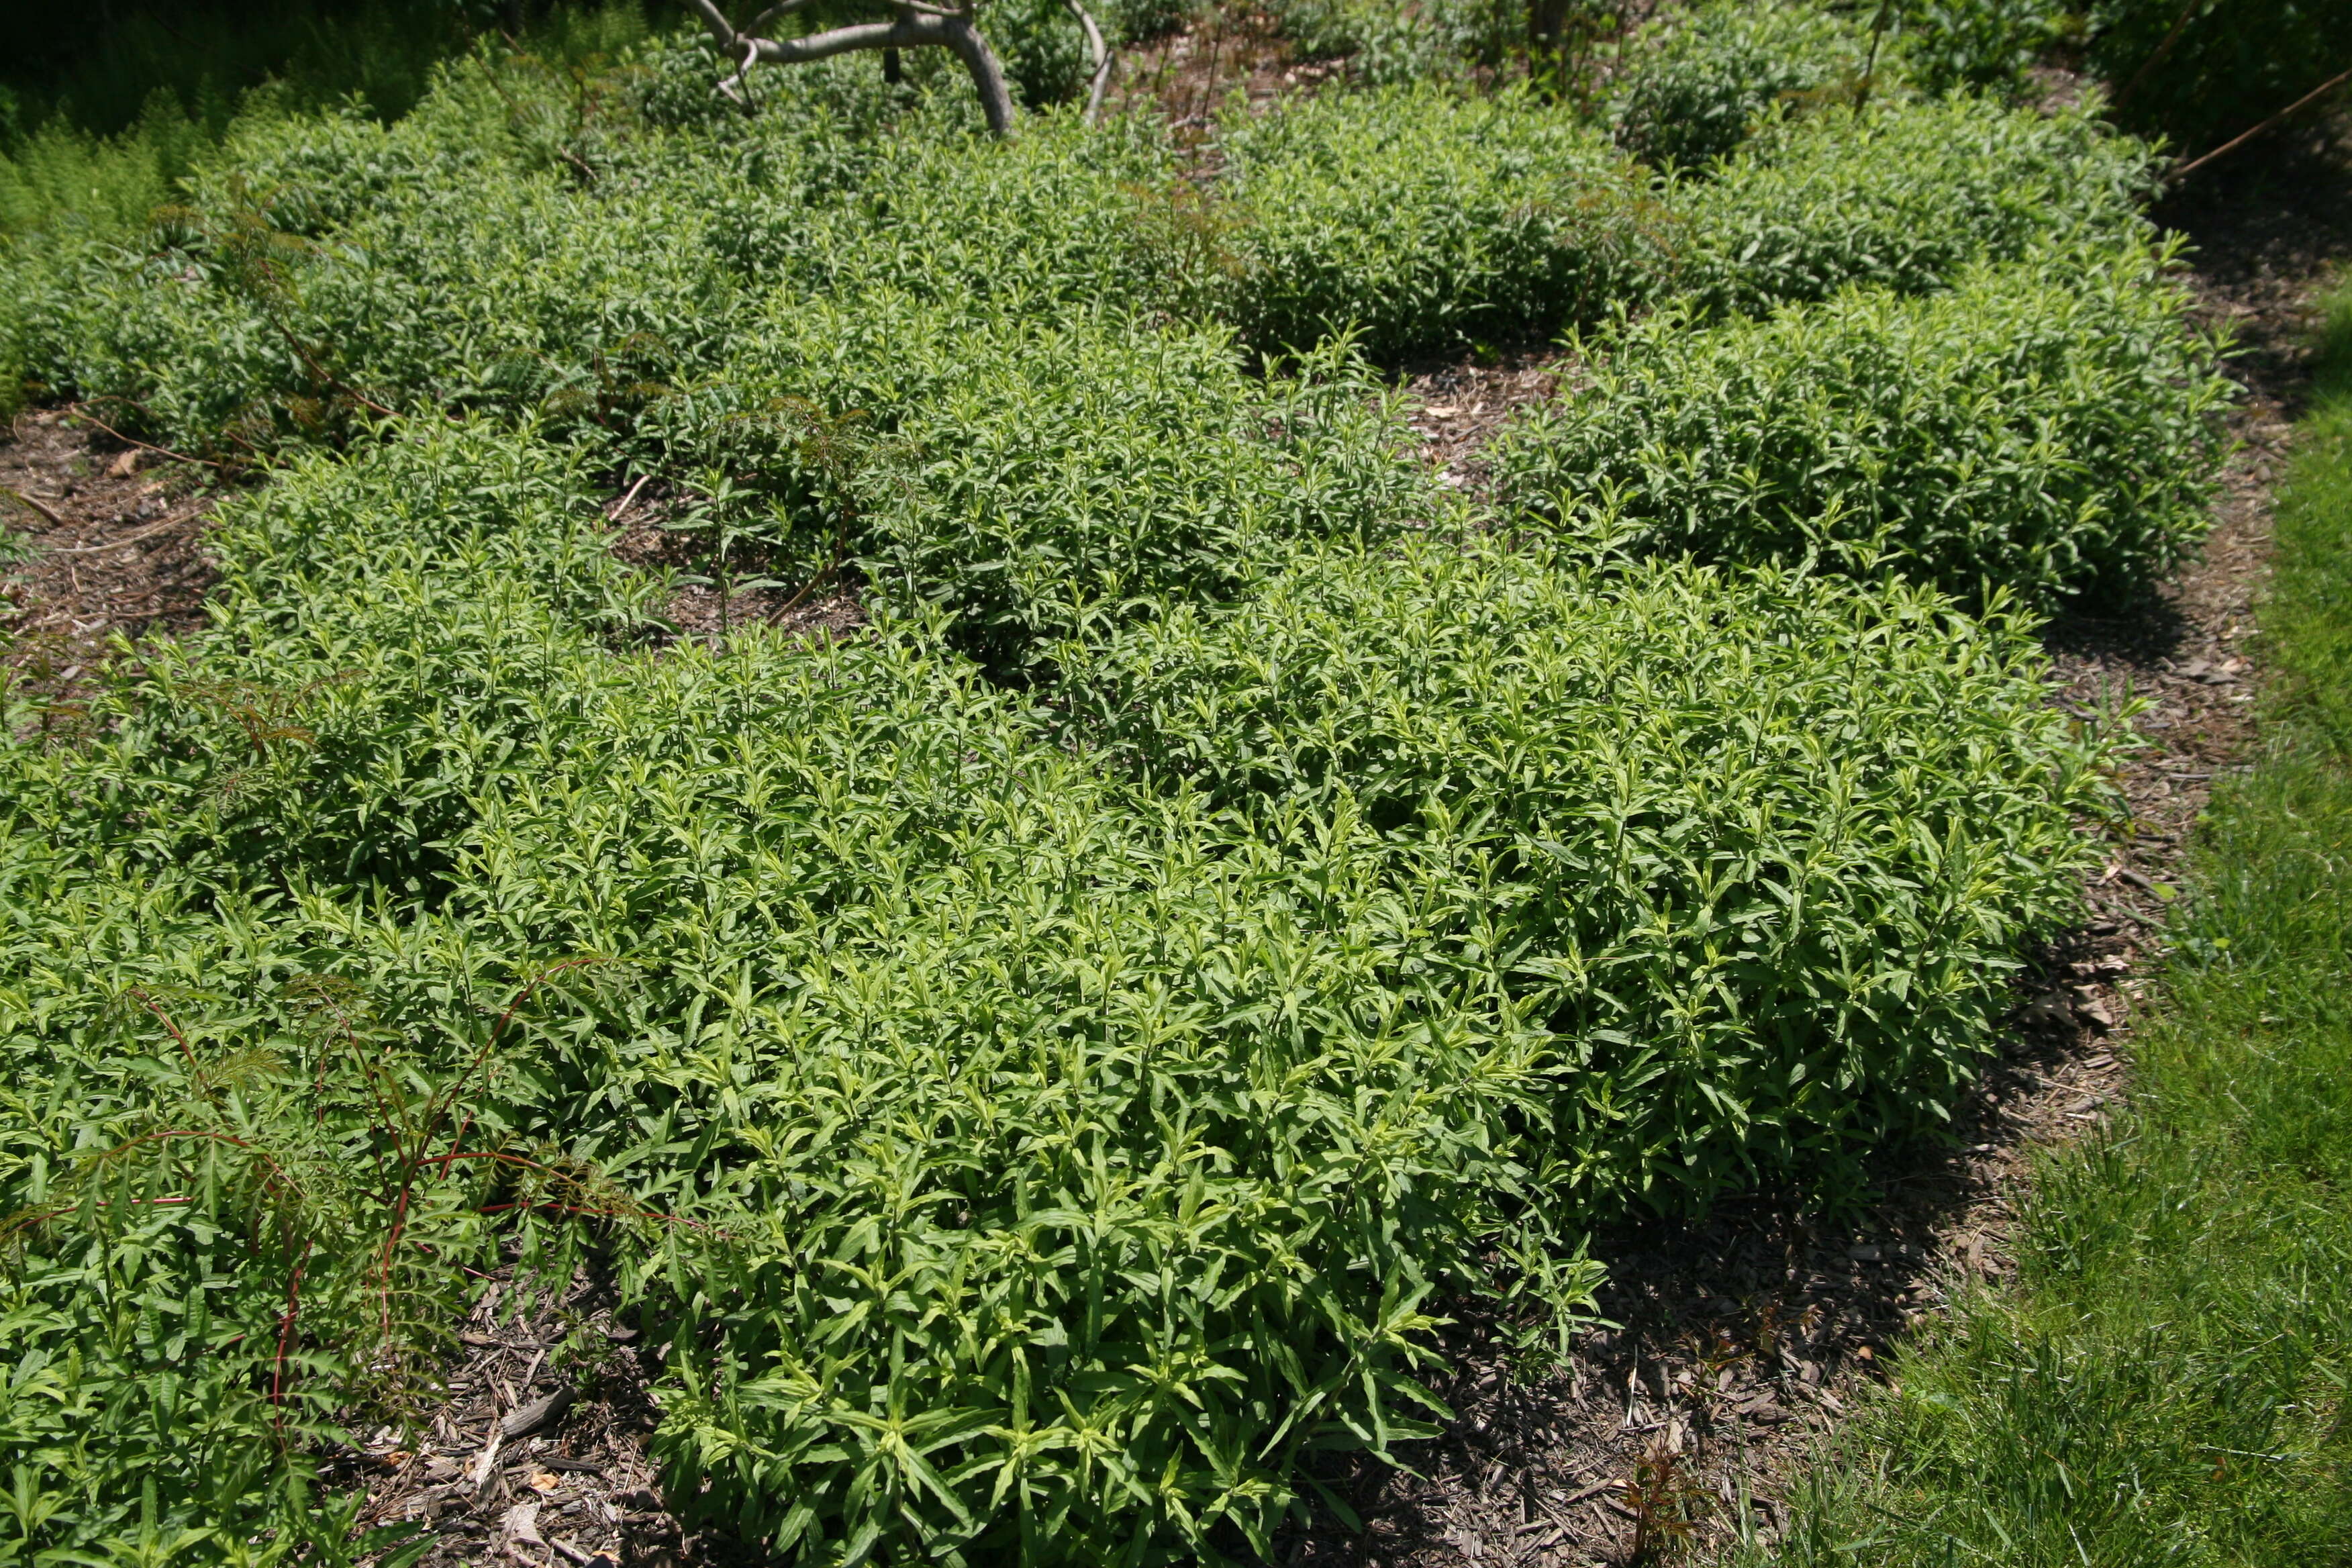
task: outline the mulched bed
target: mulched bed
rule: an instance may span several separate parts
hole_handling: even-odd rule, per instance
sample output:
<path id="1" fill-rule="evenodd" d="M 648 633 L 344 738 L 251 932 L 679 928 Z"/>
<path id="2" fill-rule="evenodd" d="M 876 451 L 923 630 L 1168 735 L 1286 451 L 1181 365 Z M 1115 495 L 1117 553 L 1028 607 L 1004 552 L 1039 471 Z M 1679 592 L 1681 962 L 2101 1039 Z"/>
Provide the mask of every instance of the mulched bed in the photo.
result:
<path id="1" fill-rule="evenodd" d="M 1423 441 L 1426 458 L 1441 468 L 1444 482 L 1476 496 L 1486 493 L 1490 478 L 1485 454 L 1489 444 L 1517 410 L 1549 401 L 1560 391 L 1559 350 L 1524 348 L 1477 361 L 1412 369 L 1402 383 L 1409 400 L 1408 423 Z"/>
<path id="2" fill-rule="evenodd" d="M 1352 1568 L 1625 1563 L 1719 1550 L 1748 1530 L 1767 1542 L 1784 1521 L 1779 1501 L 1811 1451 L 1882 1368 L 1889 1342 L 1972 1280 L 2011 1274 L 2010 1222 L 2034 1152 L 2099 1126 L 2126 1095 L 2132 1013 L 2163 950 L 2163 922 L 2194 821 L 2215 779 L 2245 763 L 2260 653 L 2252 616 L 2267 568 L 2269 494 L 2302 384 L 2313 287 L 2352 250 L 2352 207 L 2334 163 L 2292 150 L 2207 183 L 2165 216 L 2200 241 L 2196 281 L 2212 314 L 2241 331 L 2248 396 L 2210 549 L 2157 603 L 2123 616 L 2074 616 L 2049 629 L 2063 702 L 2102 712 L 2125 688 L 2152 701 L 2122 781 L 2137 819 L 2092 887 L 2093 919 L 2036 959 L 1997 1059 L 1957 1114 L 1953 1148 L 1889 1153 L 1874 1200 L 1834 1225 L 1786 1194 L 1723 1204 L 1705 1223 L 1626 1225 L 1593 1239 L 1611 1274 L 1601 1311 L 1557 1376 L 1517 1376 L 1475 1315 L 1454 1326 L 1438 1390 L 1457 1414 L 1446 1434 L 1405 1454 L 1409 1469 L 1343 1466 L 1326 1477 L 1363 1521 L 1360 1531 L 1328 1515 L 1281 1542 L 1283 1562 Z M 414 1521 L 436 1532 L 427 1568 L 503 1556 L 533 1568 L 628 1568 L 739 1560 L 740 1546 L 686 1536 L 664 1508 L 644 1453 L 657 1360 L 614 1321 L 597 1284 L 583 1279 L 561 1294 L 511 1299 L 502 1279 L 478 1303 L 422 1424 L 330 1458 L 336 1477 L 368 1492 L 368 1522 Z M 66 695 L 111 637 L 176 634 L 198 624 L 212 575 L 202 549 L 202 470 L 108 441 L 52 411 L 25 416 L 0 452 L 0 484 L 38 503 L 9 520 L 41 552 L 8 577 L 5 656 L 18 680 Z M 1454 483 L 1481 486 L 1480 448 L 1512 408 L 1554 391 L 1543 355 L 1424 369 L 1408 379 L 1415 427 Z M 1258 40 L 1188 37 L 1143 57 L 1129 83 L 1192 115 L 1237 79 L 1256 95 L 1312 84 Z M 685 587 L 671 606 L 683 636 L 717 639 L 751 620 L 844 636 L 863 623 L 852 584 L 790 603 L 782 591 Z M 660 527 L 665 499 L 640 491 L 609 504 L 624 560 L 697 570 L 689 542 Z"/>
<path id="3" fill-rule="evenodd" d="M 435 1542 L 419 1562 L 430 1568 L 505 1555 L 537 1568 L 568 1563 L 580 1568 L 666 1562 L 684 1542 L 663 1506 L 643 1449 L 656 1418 L 646 1388 L 657 1366 L 635 1331 L 614 1321 L 606 1294 L 584 1278 L 562 1295 L 516 1292 L 509 1279 L 490 1283 L 457 1337 L 462 1352 L 438 1379 L 439 1402 L 407 1433 L 385 1425 L 362 1447 L 330 1457 L 329 1480 L 368 1489 L 362 1526 L 409 1524 L 431 1529 Z"/>

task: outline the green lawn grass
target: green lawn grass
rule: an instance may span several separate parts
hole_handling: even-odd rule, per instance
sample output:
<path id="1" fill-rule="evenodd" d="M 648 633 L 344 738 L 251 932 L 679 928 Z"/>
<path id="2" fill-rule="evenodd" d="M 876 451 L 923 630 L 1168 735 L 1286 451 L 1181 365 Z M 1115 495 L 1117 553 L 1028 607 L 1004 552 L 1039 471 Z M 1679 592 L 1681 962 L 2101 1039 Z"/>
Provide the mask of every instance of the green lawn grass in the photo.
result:
<path id="1" fill-rule="evenodd" d="M 1973 1295 L 1897 1362 L 1889 1392 L 1824 1456 L 1776 1560 L 1797 1564 L 2309 1565 L 2352 1563 L 2352 286 L 2333 298 L 2325 371 L 2278 512 L 2276 589 L 2262 620 L 2273 681 L 2264 751 L 2252 773 L 2218 792 L 2200 837 L 2196 889 L 2177 926 L 2167 1003 L 2135 1038 L 2135 1109 L 2105 1135 L 2042 1162 L 2022 1221 L 2016 1286 Z"/>

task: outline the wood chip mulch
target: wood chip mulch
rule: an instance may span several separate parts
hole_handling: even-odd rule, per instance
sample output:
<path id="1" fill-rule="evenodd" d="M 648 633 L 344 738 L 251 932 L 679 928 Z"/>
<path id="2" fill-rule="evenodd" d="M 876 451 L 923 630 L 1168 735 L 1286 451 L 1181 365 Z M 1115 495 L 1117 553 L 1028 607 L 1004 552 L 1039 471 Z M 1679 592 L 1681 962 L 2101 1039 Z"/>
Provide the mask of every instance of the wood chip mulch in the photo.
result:
<path id="1" fill-rule="evenodd" d="M 366 1493 L 361 1527 L 408 1526 L 433 1538 L 419 1568 L 506 1561 L 536 1568 L 667 1568 L 682 1562 L 733 1563 L 740 1553 L 685 1532 L 666 1509 L 645 1446 L 658 1419 L 647 1388 L 659 1371 L 659 1353 L 614 1316 L 609 1292 L 583 1273 L 561 1293 L 516 1287 L 510 1273 L 488 1286 L 457 1336 L 457 1355 L 425 1388 L 426 1407 L 406 1422 L 378 1426 L 360 1446 L 327 1455 L 328 1482 Z"/>
<path id="2" fill-rule="evenodd" d="M 1515 412 L 1552 400 L 1561 390 L 1560 350 L 1523 349 L 1476 362 L 1415 369 L 1403 379 L 1410 426 L 1423 442 L 1425 458 L 1439 469 L 1442 482 L 1472 495 L 1486 496 L 1491 479 L 1485 453 Z"/>
<path id="3" fill-rule="evenodd" d="M 0 522 L 25 558 L 0 568 L 0 665 L 20 692 L 36 695 L 61 716 L 70 710 L 94 668 L 110 657 L 113 638 L 179 635 L 203 623 L 203 601 L 216 577 L 202 544 L 212 505 L 207 469 L 118 442 L 77 421 L 69 411 L 49 409 L 20 415 L 0 448 Z"/>

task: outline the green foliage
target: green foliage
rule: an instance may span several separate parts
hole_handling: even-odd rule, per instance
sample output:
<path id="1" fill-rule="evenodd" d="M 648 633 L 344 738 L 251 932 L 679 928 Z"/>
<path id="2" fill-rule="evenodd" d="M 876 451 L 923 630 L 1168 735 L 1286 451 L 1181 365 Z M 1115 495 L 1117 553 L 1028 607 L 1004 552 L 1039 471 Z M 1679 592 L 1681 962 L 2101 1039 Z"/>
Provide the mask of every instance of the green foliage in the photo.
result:
<path id="1" fill-rule="evenodd" d="M 1509 0 L 1276 0 L 1266 11 L 1296 53 L 1306 58 L 1346 60 L 1349 76 L 1362 86 L 1393 86 L 1465 78 L 1477 67 L 1490 70 L 1524 58 L 1528 51 L 1528 11 Z"/>
<path id="2" fill-rule="evenodd" d="M 0 1358 L 24 1372 L 0 1432 L 25 1555 L 349 1558 L 348 1505 L 320 1500 L 304 1458 L 336 1424 L 413 1412 L 467 1277 L 519 1247 L 526 1275 L 593 1255 L 668 1350 L 658 1448 L 673 1504 L 787 1560 L 1144 1562 L 1264 1553 L 1316 1450 L 1388 1452 L 1438 1414 L 1416 1380 L 1447 1302 L 1475 1299 L 1536 1359 L 1591 1304 L 1583 1229 L 1630 1205 L 1688 1205 L 1765 1170 L 1846 1184 L 1871 1141 L 1927 1135 L 1982 1045 L 2018 941 L 2065 920 L 2106 742 L 2045 704 L 2043 667 L 2016 620 L 1968 618 L 1921 587 L 1507 549 L 1436 481 L 1347 333 L 1387 357 L 1601 319 L 1698 278 L 1718 309 L 1862 276 L 1923 291 L 2053 233 L 2134 237 L 2135 150 L 1963 105 L 1871 111 L 1865 135 L 1942 151 L 1913 179 L 1806 124 L 1771 127 L 1706 189 L 1652 178 L 1561 109 L 1419 89 L 1335 97 L 1225 127 L 1213 181 L 1156 124 L 1045 112 L 993 143 L 952 79 L 886 87 L 870 58 L 758 73 L 755 117 L 725 106 L 706 49 L 656 40 L 603 68 L 490 48 L 449 65 L 396 125 L 354 111 L 247 117 L 127 244 L 68 248 L 11 296 L 33 374 L 246 480 L 209 536 L 221 574 L 206 628 L 94 664 L 73 700 L 11 684 L 0 766 L 0 1200 L 16 1251 L 0 1283 Z M 797 590 L 855 579 L 873 626 L 832 643 L 738 624 L 705 643 L 664 624 L 673 583 L 619 563 L 599 503 L 645 478 L 642 500 L 723 578 L 753 570 Z M 1798 260 L 1746 238 L 1801 181 L 1864 215 Z M 1879 233 L 1926 212 L 1933 260 L 1881 264 Z M 2023 217 L 1980 193 L 2036 177 L 2051 198 Z"/>
<path id="3" fill-rule="evenodd" d="M 89 248 L 134 237 L 226 138 L 331 105 L 345 114 L 398 115 L 418 100 L 440 60 L 462 48 L 467 32 L 457 7 L 364 5 L 330 16 L 307 4 L 241 10 L 234 26 L 215 17 L 183 18 L 176 32 L 142 8 L 103 22 L 95 51 L 77 54 L 70 67 L 42 78 L 27 100 L 0 87 L 0 414 L 13 411 L 29 376 L 37 384 L 48 373 L 35 344 L 48 330 L 36 322 L 35 301 L 59 292 Z M 597 68 L 648 35 L 644 11 L 629 0 L 593 7 L 556 9 L 527 31 L 528 57 L 566 72 Z"/>
<path id="4" fill-rule="evenodd" d="M 2220 789 L 2203 828 L 2160 1014 L 2135 1028 L 2131 1109 L 2109 1131 L 2041 1162 L 2017 1246 L 2020 1273 L 2012 1287 L 1970 1293 L 1893 1369 L 1895 1379 L 1804 1494 L 1774 1562 L 1811 1567 L 1864 1560 L 1907 1568 L 1988 1559 L 2029 1566 L 2286 1568 L 2352 1556 L 2352 1437 L 2341 1398 L 2352 1349 L 2352 776 L 2347 776 L 2341 654 L 2352 634 L 2352 407 L 2344 395 L 2340 324 L 2334 383 L 2307 423 L 2278 512 L 2277 599 L 2263 615 L 2264 646 L 2287 677 L 2258 767 Z"/>
<path id="5" fill-rule="evenodd" d="M 48 1106 L 40 1159 L 68 1166 L 91 1109 L 55 1052 L 124 1076 L 112 1147 L 142 1128 L 204 1126 L 205 1083 L 256 1060 L 221 1110 L 269 1166 L 383 1124 L 338 1051 L 415 1079 L 410 1102 L 462 1090 L 478 1180 L 433 1178 L 448 1119 L 424 1112 L 412 1168 L 436 1205 L 413 1222 L 449 1288 L 498 1214 L 583 1209 L 637 1218 L 622 1266 L 676 1330 L 663 1447 L 680 1500 L 814 1562 L 873 1530 L 890 1551 L 1029 1548 L 1039 1560 L 1096 1561 L 1115 1543 L 1265 1538 L 1304 1447 L 1385 1446 L 1420 1432 L 1430 1402 L 1403 1377 L 1422 1354 L 1431 1292 L 1482 1289 L 1496 1244 L 1549 1259 L 1550 1232 L 1525 1202 L 1512 1119 L 1543 1040 L 1478 954 L 1406 967 L 1430 916 L 1386 888 L 1370 854 L 1236 841 L 1198 806 L 1136 799 L 1059 745 L 919 626 L 815 650 L 753 631 L 729 648 L 615 654 L 645 604 L 556 455 L 482 429 L 391 443 L 352 465 L 304 462 L 227 522 L 219 629 L 120 679 L 95 705 L 88 745 L 11 753 L 12 856 L 42 871 L 6 956 L 13 1089 Z M 68 1300 L 118 1334 L 212 1267 L 185 1245 L 155 1252 L 147 1298 L 85 1296 L 70 1273 L 30 1273 L 19 1353 L 64 1354 Z M 374 1189 L 352 1176 L 346 1273 L 305 1288 L 300 1345 L 375 1345 Z M 122 1449 L 93 1484 L 118 1504 L 160 1466 L 172 1478 L 173 1527 L 209 1527 L 198 1455 Z M 142 1015 L 109 1001 L 171 976 L 192 1055 L 179 1074 L 139 1067 Z M 285 1298 L 299 1247 L 278 1247 L 238 1277 L 248 1315 Z M 248 1329 L 215 1353 L 224 1377 L 270 1388 L 275 1341 Z M 247 1183 L 199 1204 L 200 1231 L 276 1215 Z M 310 1358 L 294 1369 L 321 1412 L 354 1393 L 344 1367 Z M 279 1043 L 321 985 L 340 1010 L 322 1047 Z M 1573 1257 L 1549 1262 L 1548 1310 L 1584 1303 L 1592 1277 Z M 533 976 L 586 953 L 596 964 L 515 1005 Z M 20 1203 L 44 1169 L 29 1152 L 9 1169 Z M 310 1072 L 355 1100 L 319 1112 Z M 253 1441 L 271 1408 L 229 1405 Z M 0 1436 L 28 1460 L 47 1429 Z M 400 1289 L 429 1322 L 430 1279 Z M 141 1190 L 187 1191 L 179 1167 Z"/>
<path id="6" fill-rule="evenodd" d="M 1804 110 L 1853 100 L 1871 66 L 1868 27 L 1806 4 L 1744 4 L 1738 0 L 1709 0 L 1706 4 L 1665 14 L 1635 34 L 1626 68 L 1612 84 L 1611 117 L 1618 143 L 1646 163 L 1663 167 L 1697 168 L 1733 152 L 1777 105 Z M 1898 75 L 1891 51 L 1879 63 L 1881 74 Z"/>
<path id="7" fill-rule="evenodd" d="M 993 0 L 983 14 L 984 30 L 1021 101 L 1034 109 L 1070 101 L 1084 95 L 1087 82 L 1085 44 L 1082 30 L 1061 0 Z M 1109 20 L 1098 16 L 1098 26 Z"/>
<path id="8" fill-rule="evenodd" d="M 175 105 L 156 98 L 131 128 L 106 142 L 61 122 L 53 121 L 0 155 L 0 235 L 15 241 L 37 235 L 40 243 L 53 244 L 85 234 L 111 237 L 136 230 L 169 195 L 209 139 L 203 122 L 179 113 Z"/>
<path id="9" fill-rule="evenodd" d="M 1360 53 L 1374 37 L 1412 26 L 1412 16 L 1403 7 L 1336 0 L 1278 0 L 1267 9 L 1276 26 L 1299 57 L 1309 59 L 1341 59 Z"/>
<path id="10" fill-rule="evenodd" d="M 1974 89 L 2022 99 L 2032 89 L 2028 69 L 2055 45 L 2076 35 L 2080 17 L 2059 0 L 1905 0 L 1895 8 L 1895 19 L 1910 76 L 1927 92 L 1939 94 L 1958 89 Z"/>
<path id="11" fill-rule="evenodd" d="M 1836 1169 L 1864 1148 L 1932 1128 L 1982 1047 L 2018 938 L 2065 917 L 2085 852 L 2070 820 L 2101 803 L 2100 747 L 2044 705 L 2040 659 L 2013 620 L 1969 621 L 1927 593 L 1769 574 L 1751 578 L 1657 565 L 1609 576 L 1532 551 L 1443 542 L 1374 557 L 1312 553 L 1232 611 L 1181 610 L 1064 664 L 1074 734 L 1168 799 L 1204 799 L 1273 844 L 1302 834 L 1376 855 L 1399 894 L 1452 912 L 1453 940 L 1505 965 L 1520 1005 L 1551 1030 L 1549 1178 L 1608 1207 L 1631 1198 L 1680 1207 L 1766 1171 Z"/>
<path id="12" fill-rule="evenodd" d="M 1224 241 L 1243 268 L 1234 312 L 1247 339 L 1266 348 L 1297 349 L 1351 327 L 1369 353 L 1383 358 L 1509 338 L 1599 316 L 1612 301 L 1645 296 L 1661 267 L 1663 216 L 1634 168 L 1565 111 L 1512 94 L 1485 100 L 1426 87 L 1297 101 L 1264 120 L 1229 119 L 1223 141 L 1232 235 Z"/>
<path id="13" fill-rule="evenodd" d="M 1661 312 L 1591 346 L 1586 384 L 1509 431 L 1496 459 L 1501 492 L 1591 548 L 1735 561 L 1807 560 L 1855 575 L 1890 570 L 1975 599 L 2000 588 L 2044 608 L 2079 593 L 2127 596 L 2163 580 L 2201 537 L 2224 443 L 2217 422 L 2232 389 L 2213 367 L 2218 344 L 2189 325 L 2192 302 L 2156 258 L 2060 253 L 2010 267 L 1971 267 L 1948 291 L 1911 299 L 1885 289 L 1847 289 L 1821 303 L 1702 331 L 1678 312 Z"/>
<path id="14" fill-rule="evenodd" d="M 856 482 L 862 527 L 853 545 L 869 584 L 908 603 L 931 602 L 950 610 L 957 640 L 995 664 L 1029 658 L 1043 641 L 1173 595 L 1221 598 L 1238 589 L 1257 557 L 1286 538 L 1340 536 L 1366 543 L 1407 524 L 1426 524 L 1437 504 L 1422 475 L 1395 458 L 1403 432 L 1350 360 L 1327 352 L 1303 368 L 1308 380 L 1250 384 L 1223 336 L 1077 332 L 1045 352 L 1018 353 L 1024 324 L 964 333 L 959 347 L 980 362 L 912 409 Z"/>
<path id="15" fill-rule="evenodd" d="M 268 122 L 241 134 L 137 257 L 101 260 L 35 301 L 28 311 L 54 388 L 124 401 L 154 435 L 222 456 L 336 431 L 368 402 L 399 409 L 545 410 L 604 430 L 622 430 L 646 402 L 717 369 L 739 317 L 783 288 L 809 299 L 884 289 L 983 312 L 1101 300 L 1149 309 L 1173 302 L 1181 280 L 1161 284 L 1150 216 L 1169 153 L 1134 124 L 1091 137 L 1070 121 L 1041 121 L 1013 148 L 997 149 L 960 136 L 969 92 L 904 105 L 861 59 L 767 74 L 759 120 L 705 112 L 718 71 L 707 52 L 670 48 L 587 90 L 526 59 L 470 60 L 415 114 L 391 130 L 349 115 Z M 917 117 L 903 138 L 878 134 L 903 111 Z"/>
<path id="16" fill-rule="evenodd" d="M 2352 64 L 2345 41 L 2352 37 L 2352 6 L 2344 0 L 2094 0 L 2087 8 L 2089 66 L 2112 86 L 2116 121 L 2141 134 L 2164 137 L 2185 156 L 2198 154 L 2256 125 Z"/>
<path id="17" fill-rule="evenodd" d="M 1032 660 L 1044 641 L 1177 593 L 1222 597 L 1236 589 L 1255 556 L 1286 538 L 1337 536 L 1368 542 L 1446 510 L 1423 471 L 1400 455 L 1408 439 L 1398 417 L 1344 349 L 1314 353 L 1289 376 L 1253 376 L 1222 331 L 1173 331 L 1076 317 L 1042 342 L 1032 321 L 876 294 L 787 305 L 714 376 L 648 407 L 637 435 L 646 462 L 692 460 L 745 531 L 803 576 L 836 554 L 855 563 L 868 588 L 902 606 L 937 606 L 958 643 L 1003 671 Z"/>
<path id="18" fill-rule="evenodd" d="M 1097 16 L 1113 47 L 1148 43 L 1181 30 L 1199 14 L 1200 6 L 1192 0 L 1120 0 Z"/>
<path id="19" fill-rule="evenodd" d="M 2036 249 L 2080 241 L 2105 245 L 2143 242 L 2152 232 L 2137 209 L 2153 189 L 2152 152 L 2081 112 L 2031 115 L 1967 97 L 1919 103 L 1874 104 L 1859 116 L 1832 112 L 1784 121 L 1756 136 L 1706 183 L 1684 186 L 1675 204 L 1686 237 L 1681 277 L 1696 301 L 1710 310 L 1761 311 L 1783 301 L 1821 300 L 1848 283 L 1880 283 L 1911 293 L 1948 287 L 1969 262 L 2017 260 Z"/>

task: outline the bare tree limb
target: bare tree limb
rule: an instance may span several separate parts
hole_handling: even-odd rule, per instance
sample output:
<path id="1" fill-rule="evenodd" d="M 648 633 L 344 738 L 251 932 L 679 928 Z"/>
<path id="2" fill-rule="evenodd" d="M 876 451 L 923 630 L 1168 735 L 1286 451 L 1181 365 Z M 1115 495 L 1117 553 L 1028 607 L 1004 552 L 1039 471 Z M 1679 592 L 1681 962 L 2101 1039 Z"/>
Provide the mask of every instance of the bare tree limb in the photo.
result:
<path id="1" fill-rule="evenodd" d="M 1087 43 L 1089 71 L 1089 92 L 1083 121 L 1089 125 L 1095 124 L 1111 77 L 1114 60 L 1098 25 L 1080 0 L 1065 0 L 1066 5 L 1082 27 Z"/>
<path id="2" fill-rule="evenodd" d="M 2170 173 L 2170 177 L 2179 180 L 2229 153 L 2273 127 L 2313 101 L 2352 80 L 2352 68 L 2336 75 L 2255 126 Z"/>
<path id="3" fill-rule="evenodd" d="M 852 24 L 792 39 L 754 38 L 745 40 L 761 61 L 777 64 L 804 63 L 847 52 L 889 47 L 912 47 L 943 40 L 921 35 L 915 30 L 929 18 L 903 16 L 895 21 Z"/>
<path id="4" fill-rule="evenodd" d="M 699 17 L 721 51 L 742 61 L 733 75 L 719 83 L 719 91 L 750 108 L 748 71 L 754 60 L 776 64 L 804 63 L 856 50 L 942 47 L 958 56 L 973 81 L 990 132 L 1000 138 L 1010 134 L 1014 120 L 1013 103 L 999 61 L 973 23 L 971 9 L 941 9 L 919 0 L 891 0 L 898 16 L 894 21 L 848 25 L 793 39 L 775 39 L 736 32 L 713 0 L 684 0 Z M 799 0 L 786 0 L 767 15 L 795 6 Z"/>
<path id="5" fill-rule="evenodd" d="M 740 49 L 740 58 L 732 77 L 722 79 L 719 85 L 720 93 L 740 105 L 747 114 L 756 113 L 756 105 L 750 88 L 748 72 L 757 58 L 756 40 L 749 37 L 739 37 L 737 42 Z"/>
<path id="6" fill-rule="evenodd" d="M 11 487 L 0 486 L 0 496 L 18 503 L 37 513 L 53 528 L 68 527 L 67 520 L 55 510 L 37 498 Z"/>
<path id="7" fill-rule="evenodd" d="M 731 55 L 737 50 L 737 33 L 713 0 L 684 0 L 690 9 L 696 12 L 720 48 Z"/>

